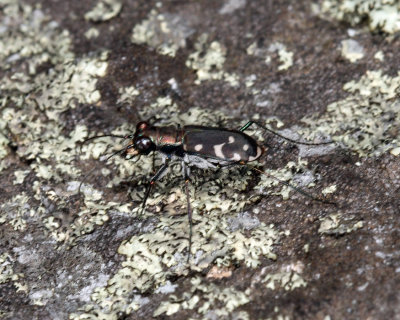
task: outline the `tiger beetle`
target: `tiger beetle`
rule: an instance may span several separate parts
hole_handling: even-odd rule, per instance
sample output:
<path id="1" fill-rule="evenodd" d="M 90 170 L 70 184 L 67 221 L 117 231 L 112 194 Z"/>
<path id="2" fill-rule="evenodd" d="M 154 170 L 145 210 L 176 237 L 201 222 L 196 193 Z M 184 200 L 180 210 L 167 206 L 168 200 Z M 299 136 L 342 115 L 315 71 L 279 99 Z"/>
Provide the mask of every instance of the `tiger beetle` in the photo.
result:
<path id="1" fill-rule="evenodd" d="M 187 212 L 189 223 L 189 245 L 187 262 L 189 262 L 192 244 L 192 213 L 188 185 L 190 181 L 190 173 L 189 166 L 194 166 L 202 169 L 226 167 L 236 165 L 244 165 L 260 158 L 266 149 L 258 144 L 255 140 L 244 132 L 253 124 L 283 139 L 293 143 L 314 146 L 334 143 L 332 141 L 317 143 L 295 141 L 276 132 L 255 121 L 249 121 L 238 130 L 192 125 L 181 127 L 168 126 L 160 127 L 152 125 L 148 122 L 141 121 L 137 124 L 135 133 L 126 136 L 116 135 L 104 135 L 96 136 L 86 139 L 83 143 L 96 138 L 105 137 L 115 137 L 129 140 L 129 144 L 107 157 L 106 162 L 112 157 L 119 154 L 128 159 L 143 155 L 147 155 L 151 152 L 158 152 L 162 154 L 163 163 L 150 180 L 141 206 L 141 215 L 145 209 L 147 200 L 155 182 L 163 177 L 171 160 L 180 160 L 182 164 L 182 171 L 185 184 L 185 190 L 187 201 Z M 255 171 L 275 179 L 281 183 L 314 200 L 330 204 L 334 203 L 311 195 L 299 188 L 278 179 L 255 167 L 250 167 Z M 85 179 L 87 174 L 79 186 L 79 193 Z"/>

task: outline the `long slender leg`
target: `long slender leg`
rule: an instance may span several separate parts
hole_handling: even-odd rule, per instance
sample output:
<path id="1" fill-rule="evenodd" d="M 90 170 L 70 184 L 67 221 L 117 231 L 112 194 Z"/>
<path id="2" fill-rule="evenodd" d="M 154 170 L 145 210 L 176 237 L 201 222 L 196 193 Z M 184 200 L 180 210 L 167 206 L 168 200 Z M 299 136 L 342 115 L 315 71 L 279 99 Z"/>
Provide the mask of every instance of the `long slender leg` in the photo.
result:
<path id="1" fill-rule="evenodd" d="M 135 163 L 139 161 L 141 156 L 142 155 L 133 155 L 128 158 L 126 158 L 126 160 L 130 160 L 134 158 L 137 158 L 131 163 Z M 129 187 L 128 194 L 129 197 L 132 202 L 136 202 L 135 201 L 132 196 L 131 193 L 131 187 Z M 128 184 L 130 185 L 135 178 L 135 176 L 132 176 L 129 180 Z"/>
<path id="2" fill-rule="evenodd" d="M 249 120 L 243 127 L 242 127 L 238 130 L 242 132 L 249 128 L 253 123 L 257 126 L 268 132 L 269 132 L 283 139 L 296 144 L 308 145 L 313 146 L 330 144 L 334 143 L 334 141 L 322 142 L 318 143 L 308 142 L 303 142 L 294 140 L 284 136 L 272 130 L 258 122 Z"/>
<path id="3" fill-rule="evenodd" d="M 333 202 L 314 196 L 299 188 L 289 183 L 267 173 L 266 172 L 254 167 L 249 168 L 268 177 L 272 178 L 276 180 L 280 183 L 286 186 L 307 197 L 312 199 L 312 200 L 328 204 L 337 205 L 335 202 Z M 248 121 L 244 126 L 239 129 L 239 131 L 244 131 L 250 127 L 253 123 L 257 125 L 259 127 L 278 136 L 279 137 L 291 142 L 298 144 L 311 145 L 319 145 L 335 143 L 332 141 L 329 142 L 315 143 L 299 142 L 285 137 L 277 133 L 272 130 L 267 128 L 259 123 L 254 121 Z"/>
<path id="4" fill-rule="evenodd" d="M 152 152 L 152 171 L 154 174 L 155 168 L 155 152 Z"/>
<path id="5" fill-rule="evenodd" d="M 185 182 L 185 191 L 187 199 L 187 211 L 189 223 L 189 246 L 187 259 L 187 263 L 189 263 L 190 259 L 192 243 L 192 232 L 193 224 L 192 217 L 192 213 L 190 201 L 190 197 L 189 190 L 188 186 L 190 181 L 188 171 L 185 162 L 182 162 L 183 171 Z"/>
<path id="6" fill-rule="evenodd" d="M 332 201 L 326 200 L 322 198 L 320 198 L 309 193 L 300 188 L 295 186 L 272 175 L 268 174 L 268 173 L 257 168 L 248 166 L 248 167 L 254 171 L 264 175 L 277 181 L 281 184 L 282 184 L 307 197 L 315 201 L 316 201 L 337 206 L 337 203 Z"/>
<path id="7" fill-rule="evenodd" d="M 159 169 L 156 173 L 150 180 L 149 184 L 147 188 L 145 196 L 143 201 L 140 215 L 142 215 L 144 211 L 148 197 L 149 197 L 150 193 L 155 182 L 162 177 L 163 174 L 168 167 L 168 161 L 165 161 L 165 163 Z"/>
<path id="8" fill-rule="evenodd" d="M 243 132 L 249 128 L 254 122 L 255 124 L 255 122 L 250 120 L 250 121 L 247 122 L 244 126 L 239 129 L 239 131 Z M 268 149 L 272 149 L 270 145 L 267 143 L 262 144 Z"/>
<path id="9" fill-rule="evenodd" d="M 244 126 L 239 129 L 239 131 L 243 132 L 244 131 L 254 123 L 253 121 L 248 121 Z"/>

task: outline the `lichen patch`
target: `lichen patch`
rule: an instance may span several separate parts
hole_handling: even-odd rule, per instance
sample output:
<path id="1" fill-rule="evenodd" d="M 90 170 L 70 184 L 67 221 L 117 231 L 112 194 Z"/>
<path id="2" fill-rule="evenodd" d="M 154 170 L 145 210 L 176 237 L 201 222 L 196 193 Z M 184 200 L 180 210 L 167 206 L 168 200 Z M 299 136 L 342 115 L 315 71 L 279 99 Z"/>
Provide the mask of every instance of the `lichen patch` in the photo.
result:
<path id="1" fill-rule="evenodd" d="M 10 254 L 6 252 L 0 254 L 0 284 L 3 284 L 11 281 L 16 288 L 18 293 L 20 291 L 25 291 L 25 293 L 28 289 L 27 285 L 23 282 L 24 275 L 21 273 L 15 273 L 14 269 L 14 265 L 15 261 L 14 260 Z"/>
<path id="2" fill-rule="evenodd" d="M 297 288 L 302 287 L 306 287 L 307 285 L 306 281 L 301 277 L 301 275 L 293 271 L 284 271 L 276 273 L 269 274 L 260 282 L 265 283 L 266 288 L 271 290 L 275 290 L 280 287 L 287 291 L 291 291 Z"/>
<path id="3" fill-rule="evenodd" d="M 338 1 L 330 0 L 324 0 L 321 5 L 321 14 L 341 21 L 345 21 L 354 26 L 361 23 L 362 21 L 366 21 L 371 31 L 381 31 L 392 34 L 400 30 L 400 3 L 396 0 L 371 0 L 367 1 L 363 0 L 342 0 Z"/>
<path id="4" fill-rule="evenodd" d="M 133 43 L 142 44 L 146 44 L 151 47 L 156 49 L 161 54 L 168 55 L 174 57 L 178 49 L 186 46 L 186 40 L 194 31 L 186 19 L 177 15 L 166 13 L 161 14 L 156 9 L 152 9 L 147 18 L 139 24 L 135 25 L 133 29 L 131 40 Z"/>
<path id="5" fill-rule="evenodd" d="M 95 6 L 88 12 L 84 15 L 85 19 L 90 21 L 97 22 L 102 22 L 110 20 L 115 17 L 119 14 L 122 8 L 122 4 L 120 1 L 112 0 L 102 0 L 97 2 Z"/>
<path id="6" fill-rule="evenodd" d="M 233 288 L 223 288 L 213 283 L 203 282 L 200 277 L 196 277 L 191 280 L 191 288 L 183 294 L 183 297 L 170 296 L 170 300 L 162 302 L 160 306 L 155 311 L 152 316 L 156 317 L 164 314 L 167 315 L 172 315 L 176 313 L 180 310 L 195 310 L 197 314 L 205 316 L 213 315 L 218 318 L 224 318 L 229 316 L 239 307 L 246 304 L 250 301 L 247 294 Z"/>
<path id="7" fill-rule="evenodd" d="M 321 222 L 319 227 L 318 232 L 322 234 L 333 235 L 341 235 L 352 232 L 359 229 L 363 227 L 364 223 L 360 220 L 355 215 L 345 216 L 341 213 L 333 213 L 326 217 L 320 219 Z"/>
<path id="8" fill-rule="evenodd" d="M 194 83 L 199 84 L 203 81 L 210 80 L 224 80 L 234 87 L 239 85 L 238 75 L 232 73 L 228 73 L 223 70 L 223 67 L 226 60 L 226 49 L 220 42 L 216 41 L 209 43 L 207 34 L 202 34 L 195 44 L 196 51 L 190 54 L 186 62 L 186 66 L 196 71 L 197 77 Z"/>
<path id="9" fill-rule="evenodd" d="M 331 136 L 333 140 L 341 143 L 361 156 L 377 156 L 388 151 L 395 150 L 400 146 L 400 132 L 398 124 L 400 119 L 400 100 L 398 94 L 400 87 L 400 74 L 393 76 L 386 75 L 381 70 L 368 71 L 360 78 L 347 83 L 342 87 L 349 94 L 346 98 L 334 102 L 327 106 L 327 112 L 320 119 L 306 118 L 301 120 L 309 125 L 302 129 L 303 135 L 314 138 L 316 133 L 322 132 Z"/>

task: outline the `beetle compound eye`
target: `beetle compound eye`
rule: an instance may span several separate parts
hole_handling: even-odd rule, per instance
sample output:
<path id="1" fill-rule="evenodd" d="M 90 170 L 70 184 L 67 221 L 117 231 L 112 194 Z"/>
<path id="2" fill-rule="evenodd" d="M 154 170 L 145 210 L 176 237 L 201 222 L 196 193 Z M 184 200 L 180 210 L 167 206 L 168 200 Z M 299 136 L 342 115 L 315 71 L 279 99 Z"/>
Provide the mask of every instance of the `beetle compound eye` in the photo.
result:
<path id="1" fill-rule="evenodd" d="M 135 148 L 141 151 L 145 151 L 149 149 L 151 147 L 152 143 L 151 139 L 150 139 L 147 137 L 140 137 L 135 143 Z"/>

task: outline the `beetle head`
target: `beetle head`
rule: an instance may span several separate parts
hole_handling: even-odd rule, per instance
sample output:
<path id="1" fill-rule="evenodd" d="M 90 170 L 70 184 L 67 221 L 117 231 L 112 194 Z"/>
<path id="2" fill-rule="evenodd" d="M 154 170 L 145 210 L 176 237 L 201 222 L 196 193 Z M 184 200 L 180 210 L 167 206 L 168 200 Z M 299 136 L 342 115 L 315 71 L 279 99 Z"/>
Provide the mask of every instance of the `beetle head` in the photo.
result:
<path id="1" fill-rule="evenodd" d="M 126 155 L 136 156 L 137 155 L 148 155 L 151 151 L 155 150 L 155 145 L 153 141 L 146 131 L 147 129 L 151 127 L 147 122 L 139 122 L 136 127 L 136 131 L 134 135 L 126 136 L 131 139 L 130 144 L 126 148 L 126 152 L 125 150 Z"/>

